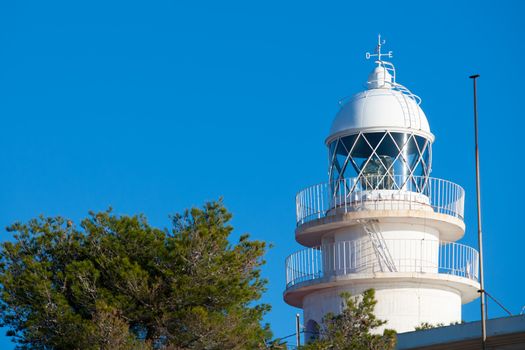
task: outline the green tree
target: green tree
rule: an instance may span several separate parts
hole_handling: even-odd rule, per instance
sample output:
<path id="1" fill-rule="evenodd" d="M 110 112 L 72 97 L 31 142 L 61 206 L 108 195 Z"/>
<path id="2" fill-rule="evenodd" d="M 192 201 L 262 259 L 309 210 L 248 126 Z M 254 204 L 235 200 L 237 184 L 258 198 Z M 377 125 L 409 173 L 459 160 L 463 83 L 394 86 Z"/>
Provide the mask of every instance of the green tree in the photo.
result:
<path id="1" fill-rule="evenodd" d="M 375 292 L 372 288 L 364 292 L 360 297 L 353 297 L 348 293 L 340 294 L 344 304 L 343 312 L 337 315 L 330 313 L 325 316 L 319 330 L 320 337 L 306 345 L 303 349 L 312 350 L 337 349 L 338 350 L 388 350 L 395 349 L 396 343 L 396 335 L 395 331 L 386 329 L 382 334 L 373 334 L 372 331 L 386 323 L 386 321 L 378 320 L 374 314 L 374 309 L 377 302 L 375 299 Z"/>
<path id="2" fill-rule="evenodd" d="M 416 326 L 415 329 L 416 331 L 425 330 L 441 327 L 445 326 L 444 323 L 430 324 L 432 323 L 427 322 L 423 322 Z"/>
<path id="3" fill-rule="evenodd" d="M 269 305 L 256 302 L 264 291 L 266 281 L 261 278 L 261 266 L 266 248 L 264 242 L 249 240 L 248 235 L 243 235 L 236 244 L 231 244 L 228 239 L 233 229 L 229 224 L 231 215 L 220 202 L 210 202 L 201 209 L 194 208 L 172 217 L 172 228 L 163 230 L 152 227 L 143 216 L 118 216 L 109 211 L 91 214 L 77 227 L 72 222 L 59 217 L 33 219 L 26 223 L 16 223 L 7 229 L 14 234 L 14 241 L 2 243 L 0 254 L 0 315 L 2 323 L 21 349 L 252 349 L 267 348 L 265 341 L 271 337 L 268 325 L 261 326 L 262 317 L 270 309 Z"/>

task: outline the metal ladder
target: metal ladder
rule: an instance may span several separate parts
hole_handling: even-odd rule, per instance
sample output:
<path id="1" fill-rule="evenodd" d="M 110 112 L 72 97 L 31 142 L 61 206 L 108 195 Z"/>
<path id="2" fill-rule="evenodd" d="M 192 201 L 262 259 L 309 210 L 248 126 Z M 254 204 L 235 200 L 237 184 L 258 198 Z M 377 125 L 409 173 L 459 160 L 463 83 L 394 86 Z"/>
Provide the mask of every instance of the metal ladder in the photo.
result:
<path id="1" fill-rule="evenodd" d="M 397 272 L 397 268 L 379 228 L 376 226 L 377 220 L 360 220 L 359 222 L 363 227 L 365 231 L 369 237 L 377 257 L 379 261 L 379 265 L 382 272 L 384 271 L 383 265 L 391 272 Z"/>

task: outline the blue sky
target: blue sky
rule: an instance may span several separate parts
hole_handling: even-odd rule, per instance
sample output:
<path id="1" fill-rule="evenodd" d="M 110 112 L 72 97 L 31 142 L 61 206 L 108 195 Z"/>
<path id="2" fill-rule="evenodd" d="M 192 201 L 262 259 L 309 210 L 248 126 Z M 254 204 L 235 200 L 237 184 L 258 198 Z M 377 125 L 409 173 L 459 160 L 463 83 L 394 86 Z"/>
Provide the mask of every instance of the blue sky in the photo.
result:
<path id="1" fill-rule="evenodd" d="M 522 226 L 524 192 L 522 145 L 525 122 L 522 110 L 522 62 L 525 51 L 522 1 L 498 1 L 368 2 L 178 1 L 125 1 L 5 1 L 0 4 L 0 149 L 0 227 L 40 215 L 62 215 L 79 221 L 90 210 L 102 210 L 111 205 L 118 214 L 145 213 L 153 224 L 163 227 L 169 225 L 168 215 L 222 196 L 234 216 L 236 235 L 249 231 L 253 238 L 273 242 L 263 274 L 270 280 L 264 300 L 274 307 L 267 317 L 276 337 L 293 333 L 295 309 L 283 303 L 284 258 L 301 247 L 294 241 L 296 191 L 327 179 L 327 151 L 323 143 L 340 98 L 361 91 L 373 63 L 364 59 L 364 52 L 373 50 L 378 32 L 387 40 L 386 49 L 393 51 L 399 81 L 424 99 L 422 105 L 435 135 L 433 176 L 448 179 L 463 186 L 467 192 L 466 215 L 467 233 L 462 242 L 476 247 L 476 219 L 473 142 L 471 74 L 479 73 L 481 160 L 487 290 L 516 314 L 525 306 L 523 264 L 524 232 Z M 464 320 L 479 319 L 478 302 L 464 306 Z M 494 303 L 489 303 L 490 318 L 504 315 Z M 12 347 L 6 337 L 0 339 L 1 348 Z"/>

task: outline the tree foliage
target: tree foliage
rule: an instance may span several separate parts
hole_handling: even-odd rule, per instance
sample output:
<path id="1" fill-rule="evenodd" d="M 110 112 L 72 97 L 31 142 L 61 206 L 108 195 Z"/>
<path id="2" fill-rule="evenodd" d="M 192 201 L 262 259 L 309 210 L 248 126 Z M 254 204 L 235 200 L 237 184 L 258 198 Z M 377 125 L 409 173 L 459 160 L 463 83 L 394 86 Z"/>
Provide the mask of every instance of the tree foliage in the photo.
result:
<path id="1" fill-rule="evenodd" d="M 441 327 L 445 326 L 445 324 L 443 323 L 432 324 L 428 322 L 423 322 L 416 326 L 415 329 L 416 331 L 425 330 Z"/>
<path id="2" fill-rule="evenodd" d="M 267 325 L 261 326 L 262 317 L 269 309 L 269 305 L 256 303 L 264 290 L 266 281 L 261 278 L 260 271 L 266 247 L 264 242 L 250 240 L 244 234 L 235 245 L 228 241 L 232 228 L 228 222 L 232 216 L 219 201 L 205 204 L 202 209 L 194 208 L 172 217 L 172 228 L 163 230 L 152 227 L 143 216 L 118 216 L 109 211 L 92 213 L 77 226 L 61 217 L 40 217 L 25 223 L 16 223 L 7 229 L 14 234 L 14 241 L 1 244 L 0 259 L 0 315 L 2 323 L 21 349 L 251 349 L 266 348 L 265 341 L 271 336 Z"/>
<path id="3" fill-rule="evenodd" d="M 348 293 L 342 293 L 341 296 L 344 306 L 342 313 L 337 315 L 330 313 L 325 316 L 319 329 L 320 337 L 306 345 L 303 349 L 312 350 L 323 350 L 327 349 L 348 350 L 386 350 L 395 349 L 396 343 L 396 335 L 395 331 L 386 329 L 382 334 L 374 334 L 373 330 L 385 324 L 387 322 L 378 319 L 374 314 L 374 309 L 377 302 L 375 299 L 375 293 L 373 289 L 368 289 L 359 297 L 353 297 Z"/>

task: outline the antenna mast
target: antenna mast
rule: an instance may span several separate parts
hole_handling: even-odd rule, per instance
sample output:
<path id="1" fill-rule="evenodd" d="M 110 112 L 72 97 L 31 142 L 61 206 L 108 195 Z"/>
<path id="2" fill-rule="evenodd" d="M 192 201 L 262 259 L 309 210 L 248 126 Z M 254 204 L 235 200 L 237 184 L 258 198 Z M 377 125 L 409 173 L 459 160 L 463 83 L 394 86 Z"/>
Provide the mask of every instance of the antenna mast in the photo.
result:
<path id="1" fill-rule="evenodd" d="M 483 255 L 482 232 L 481 207 L 480 182 L 479 159 L 478 132 L 477 94 L 477 78 L 479 78 L 479 74 L 468 77 L 473 79 L 474 113 L 475 149 L 476 175 L 477 208 L 478 230 L 479 261 L 479 270 L 480 276 L 479 278 L 481 299 L 480 297 L 481 305 L 481 322 L 482 344 L 482 349 L 486 350 L 486 307 L 484 283 L 483 264 Z"/>

